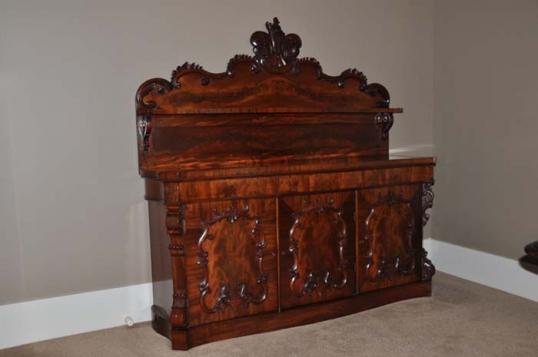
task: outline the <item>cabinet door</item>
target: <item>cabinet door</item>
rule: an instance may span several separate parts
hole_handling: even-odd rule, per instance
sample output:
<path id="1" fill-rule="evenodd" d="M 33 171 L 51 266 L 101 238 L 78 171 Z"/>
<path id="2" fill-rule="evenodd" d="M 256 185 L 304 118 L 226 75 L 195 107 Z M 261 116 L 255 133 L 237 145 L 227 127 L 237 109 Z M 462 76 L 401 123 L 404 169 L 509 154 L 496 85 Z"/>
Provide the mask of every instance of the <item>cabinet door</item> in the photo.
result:
<path id="1" fill-rule="evenodd" d="M 187 228 L 187 235 L 191 236 L 191 243 L 187 252 L 187 279 L 189 299 L 189 324 L 194 325 L 276 310 L 278 306 L 277 294 L 275 200 L 248 200 L 205 202 L 190 204 L 185 207 L 185 216 Z"/>
<path id="2" fill-rule="evenodd" d="M 278 214 L 280 261 L 280 292 L 281 304 L 283 308 L 329 300 L 352 295 L 355 288 L 355 277 L 353 268 L 355 257 L 354 196 L 354 192 L 340 192 L 336 193 L 318 194 L 296 196 L 287 196 L 279 198 Z"/>
<path id="3" fill-rule="evenodd" d="M 420 211 L 420 189 L 418 185 L 360 190 L 358 196 L 358 219 L 359 241 L 357 272 L 358 278 L 359 292 L 363 292 L 417 281 L 419 277 L 419 262 L 421 249 L 422 221 Z"/>

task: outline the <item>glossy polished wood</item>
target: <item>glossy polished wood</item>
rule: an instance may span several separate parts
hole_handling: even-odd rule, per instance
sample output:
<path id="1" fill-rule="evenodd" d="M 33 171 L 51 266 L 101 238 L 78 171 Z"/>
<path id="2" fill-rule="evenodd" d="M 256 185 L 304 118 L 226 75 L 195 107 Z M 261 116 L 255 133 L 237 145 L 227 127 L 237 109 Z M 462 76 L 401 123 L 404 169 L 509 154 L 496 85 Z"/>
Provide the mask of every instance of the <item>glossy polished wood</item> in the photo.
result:
<path id="1" fill-rule="evenodd" d="M 349 191 L 326 194 L 319 194 L 284 196 L 279 199 L 279 208 L 280 286 L 280 293 L 281 305 L 283 309 L 295 306 L 331 300 L 338 298 L 351 296 L 355 291 L 355 274 L 353 269 L 355 256 L 354 238 L 355 234 L 354 221 L 354 192 Z"/>
<path id="2" fill-rule="evenodd" d="M 186 258 L 189 326 L 278 310 L 276 260 L 275 201 L 270 199 L 247 199 L 201 202 L 185 205 L 186 228 L 185 241 L 191 242 L 186 247 Z"/>
<path id="3" fill-rule="evenodd" d="M 422 246 L 422 228 L 429 218 L 427 211 L 432 206 L 433 158 L 389 158 L 389 132 L 399 108 L 390 108 L 389 92 L 380 84 L 369 84 L 364 74 L 352 68 L 336 76 L 325 75 L 316 59 L 297 57 L 303 41 L 296 34 L 284 34 L 276 18 L 250 37 L 255 56 L 234 56 L 223 73 L 209 73 L 198 65 L 186 63 L 173 71 L 171 80 L 156 78 L 142 83 L 136 96 L 139 166 L 149 202 L 153 286 L 154 290 L 153 325 L 156 331 L 170 338 L 174 349 L 185 349 L 211 341 L 324 320 L 404 299 L 429 295 L 434 268 Z"/>
<path id="4" fill-rule="evenodd" d="M 420 270 L 421 232 L 422 223 L 420 209 L 421 189 L 419 185 L 411 185 L 407 186 L 397 186 L 360 190 L 358 202 L 359 245 L 358 249 L 360 253 L 357 262 L 360 291 L 369 291 L 417 281 L 420 279 Z"/>

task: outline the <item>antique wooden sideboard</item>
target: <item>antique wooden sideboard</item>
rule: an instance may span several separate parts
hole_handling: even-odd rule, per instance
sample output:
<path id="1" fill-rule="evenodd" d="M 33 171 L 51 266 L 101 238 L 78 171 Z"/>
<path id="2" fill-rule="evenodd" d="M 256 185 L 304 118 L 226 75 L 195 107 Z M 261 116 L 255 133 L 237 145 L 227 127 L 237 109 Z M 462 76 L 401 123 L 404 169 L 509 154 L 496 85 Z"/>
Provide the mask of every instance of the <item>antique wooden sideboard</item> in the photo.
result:
<path id="1" fill-rule="evenodd" d="M 174 349 L 185 349 L 211 341 L 309 323 L 344 315 L 404 299 L 431 295 L 431 276 L 435 270 L 422 246 L 422 230 L 429 217 L 427 210 L 432 206 L 433 158 L 389 158 L 389 131 L 393 123 L 393 114 L 403 110 L 389 107 L 389 92 L 379 83 L 368 84 L 365 76 L 356 69 L 349 69 L 336 76 L 327 76 L 314 58 L 297 58 L 302 42 L 298 35 L 283 33 L 277 18 L 266 24 L 266 31 L 255 31 L 250 38 L 254 56 L 238 55 L 231 58 L 224 73 L 209 73 L 196 64 L 186 63 L 173 71 L 171 80 L 151 79 L 141 85 L 136 95 L 139 164 L 140 174 L 144 178 L 149 208 L 154 299 L 153 324 L 156 331 L 170 338 Z"/>

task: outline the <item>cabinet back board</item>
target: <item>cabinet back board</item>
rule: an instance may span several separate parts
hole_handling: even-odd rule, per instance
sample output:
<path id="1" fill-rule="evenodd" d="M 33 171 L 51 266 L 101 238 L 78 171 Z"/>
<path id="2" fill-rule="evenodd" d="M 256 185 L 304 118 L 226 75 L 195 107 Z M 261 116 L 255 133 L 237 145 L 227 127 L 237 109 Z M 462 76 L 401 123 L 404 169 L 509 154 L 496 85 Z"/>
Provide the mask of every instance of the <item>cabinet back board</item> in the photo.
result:
<path id="1" fill-rule="evenodd" d="M 356 69 L 347 69 L 337 76 L 331 76 L 324 73 L 320 64 L 314 58 L 297 58 L 303 42 L 296 34 L 284 34 L 277 19 L 267 24 L 267 32 L 257 31 L 250 38 L 255 56 L 238 55 L 229 60 L 225 73 L 210 73 L 195 63 L 186 63 L 174 70 L 171 79 L 154 78 L 143 83 L 137 91 L 136 102 L 140 165 L 142 174 L 148 176 L 156 172 L 208 168 L 240 167 L 245 165 L 258 166 L 266 164 L 287 165 L 313 159 L 331 160 L 340 157 L 388 159 L 388 132 L 393 122 L 393 113 L 401 112 L 400 108 L 389 108 L 390 98 L 387 88 L 377 83 L 368 84 L 365 75 Z"/>

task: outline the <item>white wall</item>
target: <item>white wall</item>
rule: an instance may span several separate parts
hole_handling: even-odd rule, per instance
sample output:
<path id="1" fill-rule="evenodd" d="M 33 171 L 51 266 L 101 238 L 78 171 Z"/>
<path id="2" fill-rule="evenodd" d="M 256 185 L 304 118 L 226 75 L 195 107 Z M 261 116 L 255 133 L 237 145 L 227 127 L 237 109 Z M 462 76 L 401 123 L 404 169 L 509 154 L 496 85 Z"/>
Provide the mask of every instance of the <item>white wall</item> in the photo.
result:
<path id="1" fill-rule="evenodd" d="M 6 101 L 4 96 L 0 95 L 0 305 L 3 300 L 10 300 L 17 301 L 23 297 L 22 284 L 24 278 L 22 274 L 22 265 L 20 243 L 17 228 L 14 179 L 12 166 L 11 139 L 11 127 L 6 115 Z M 4 92 L 6 83 L 2 80 L 0 80 L 0 92 Z M 0 79 L 2 78 L 3 73 L 0 69 Z M 0 42 L 2 35 L 0 32 Z"/>
<path id="2" fill-rule="evenodd" d="M 504 1 L 500 0 L 436 1 L 435 12 L 435 102 L 434 141 L 439 158 L 436 174 L 436 198 L 432 232 L 435 239 L 511 258 L 519 258 L 524 254 L 523 246 L 538 239 L 538 216 L 536 206 L 538 199 L 538 117 L 536 113 L 538 100 L 538 0 Z"/>
<path id="3" fill-rule="evenodd" d="M 380 82 L 390 90 L 394 106 L 404 106 L 405 112 L 397 117 L 391 136 L 391 147 L 432 143 L 433 83 L 433 3 L 428 0 L 404 1 L 311 1 L 307 0 L 239 1 L 153 1 L 111 0 L 106 1 L 54 0 L 49 1 L 1 0 L 0 5 L 0 162 L 1 166 L 0 211 L 1 242 L 0 257 L 0 304 L 141 283 L 150 280 L 147 223 L 142 182 L 137 173 L 134 109 L 134 94 L 140 82 L 155 76 L 169 77 L 171 70 L 185 61 L 195 61 L 212 71 L 223 71 L 228 59 L 237 53 L 252 53 L 248 39 L 253 31 L 264 29 L 264 22 L 278 15 L 285 32 L 297 32 L 303 39 L 302 56 L 316 57 L 330 75 L 355 66 L 364 72 L 371 82 Z"/>

